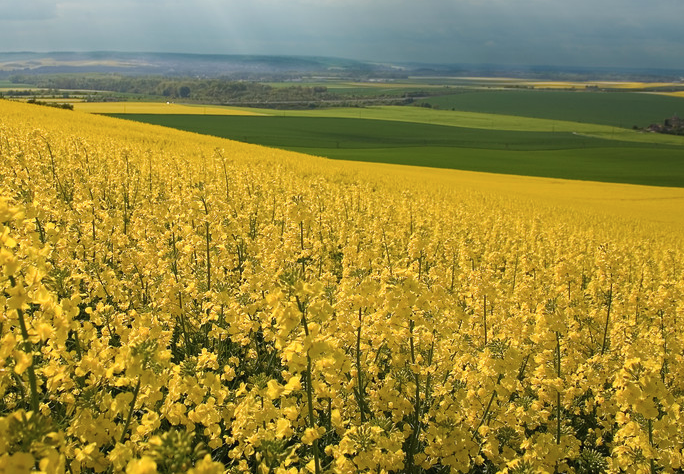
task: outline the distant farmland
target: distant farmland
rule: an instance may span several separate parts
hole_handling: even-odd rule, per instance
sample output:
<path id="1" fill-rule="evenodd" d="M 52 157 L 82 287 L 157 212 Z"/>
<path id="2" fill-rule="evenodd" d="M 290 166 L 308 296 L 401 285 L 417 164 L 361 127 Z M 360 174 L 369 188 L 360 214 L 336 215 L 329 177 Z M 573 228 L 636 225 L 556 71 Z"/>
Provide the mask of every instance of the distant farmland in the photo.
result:
<path id="1" fill-rule="evenodd" d="M 639 143 L 604 139 L 574 134 L 570 132 L 531 132 L 468 128 L 418 123 L 346 118 L 298 117 L 248 117 L 185 115 L 146 115 L 126 114 L 118 117 L 251 143 L 307 153 L 337 159 L 390 163 L 535 176 L 651 185 L 684 187 L 684 147 L 670 145 Z"/>
<path id="2" fill-rule="evenodd" d="M 622 92 L 600 92 L 520 90 L 493 90 L 487 91 L 477 90 L 429 98 L 422 102 L 444 109 L 501 114 L 599 124 L 630 128 L 634 126 L 645 127 L 651 123 L 660 122 L 674 114 L 684 115 L 684 98 L 646 93 Z"/>

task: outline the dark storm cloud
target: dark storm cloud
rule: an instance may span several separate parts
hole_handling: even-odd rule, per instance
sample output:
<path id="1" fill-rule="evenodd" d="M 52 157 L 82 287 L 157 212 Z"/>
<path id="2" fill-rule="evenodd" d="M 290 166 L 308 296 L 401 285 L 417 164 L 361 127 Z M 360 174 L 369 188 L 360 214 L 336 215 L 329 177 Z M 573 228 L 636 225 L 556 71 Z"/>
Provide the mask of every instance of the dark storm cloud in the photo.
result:
<path id="1" fill-rule="evenodd" d="M 672 0 L 572 0 L 409 0 L 198 0 L 191 2 L 176 0 L 100 0 L 96 2 L 81 0 L 62 1 L 0 0 L 0 8 L 14 13 L 0 17 L 0 50 L 93 50 L 174 51 L 182 52 L 319 55 L 382 61 L 460 62 L 479 63 L 597 65 L 643 67 L 684 67 L 684 42 L 679 23 L 684 16 L 684 2 Z M 35 10 L 24 5 L 42 6 Z"/>

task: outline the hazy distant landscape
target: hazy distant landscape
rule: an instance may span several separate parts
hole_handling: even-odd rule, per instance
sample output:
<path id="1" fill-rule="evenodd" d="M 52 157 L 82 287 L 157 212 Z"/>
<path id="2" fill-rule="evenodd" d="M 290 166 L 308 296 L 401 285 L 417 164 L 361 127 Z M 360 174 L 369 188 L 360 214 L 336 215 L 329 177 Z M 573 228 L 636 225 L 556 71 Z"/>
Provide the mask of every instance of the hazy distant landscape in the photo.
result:
<path id="1" fill-rule="evenodd" d="M 208 54 L 152 53 L 103 52 L 55 52 L 49 53 L 27 52 L 0 52 L 0 79 L 16 75 L 112 73 L 135 76 L 148 75 L 179 77 L 216 77 L 264 79 L 269 78 L 293 79 L 322 74 L 328 77 L 349 78 L 355 77 L 398 78 L 417 76 L 463 77 L 505 77 L 538 79 L 652 81 L 682 81 L 684 77 L 684 68 L 609 67 L 605 66 L 594 67 L 571 65 L 518 65 L 462 63 L 378 62 L 328 57 L 273 55 L 230 55 Z"/>
<path id="2" fill-rule="evenodd" d="M 328 58 L 110 53 L 14 54 L 0 56 L 5 77 L 0 84 L 0 93 L 7 97 L 81 108 L 98 102 L 108 104 L 100 111 L 119 117 L 332 158 L 550 177 L 668 186 L 684 186 L 684 128 L 663 128 L 665 123 L 684 111 L 684 85 L 678 71 L 565 68 L 513 68 L 501 66 L 390 65 Z M 132 105 L 142 102 L 195 105 L 191 114 L 148 114 Z M 213 115 L 212 106 L 236 107 L 260 113 L 260 117 Z"/>

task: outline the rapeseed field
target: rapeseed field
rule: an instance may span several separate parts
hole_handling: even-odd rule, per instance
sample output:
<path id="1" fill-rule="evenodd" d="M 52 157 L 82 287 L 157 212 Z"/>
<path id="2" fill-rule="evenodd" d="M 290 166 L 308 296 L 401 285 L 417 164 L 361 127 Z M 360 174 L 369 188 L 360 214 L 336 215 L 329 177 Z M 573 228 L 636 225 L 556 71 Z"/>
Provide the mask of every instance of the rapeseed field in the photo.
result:
<path id="1" fill-rule="evenodd" d="M 681 472 L 683 458 L 684 351 L 681 321 L 684 316 L 684 262 L 680 190 L 568 182 L 339 162 L 108 118 L 0 101 L 0 472 L 257 473 L 524 473 Z"/>

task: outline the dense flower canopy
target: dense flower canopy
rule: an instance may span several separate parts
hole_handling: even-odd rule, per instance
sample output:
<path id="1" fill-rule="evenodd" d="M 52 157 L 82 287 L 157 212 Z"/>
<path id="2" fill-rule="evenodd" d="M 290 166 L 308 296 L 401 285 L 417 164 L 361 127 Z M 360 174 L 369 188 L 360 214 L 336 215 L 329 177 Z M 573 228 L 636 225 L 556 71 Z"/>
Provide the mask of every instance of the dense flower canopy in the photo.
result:
<path id="1" fill-rule="evenodd" d="M 682 466 L 684 371 L 681 321 L 684 316 L 684 259 L 681 233 L 625 220 L 596 217 L 527 200 L 377 172 L 378 168 L 350 167 L 311 157 L 102 118 L 0 102 L 0 415 L 0 466 L 10 472 L 225 472 L 295 473 L 314 472 L 674 472 Z"/>

